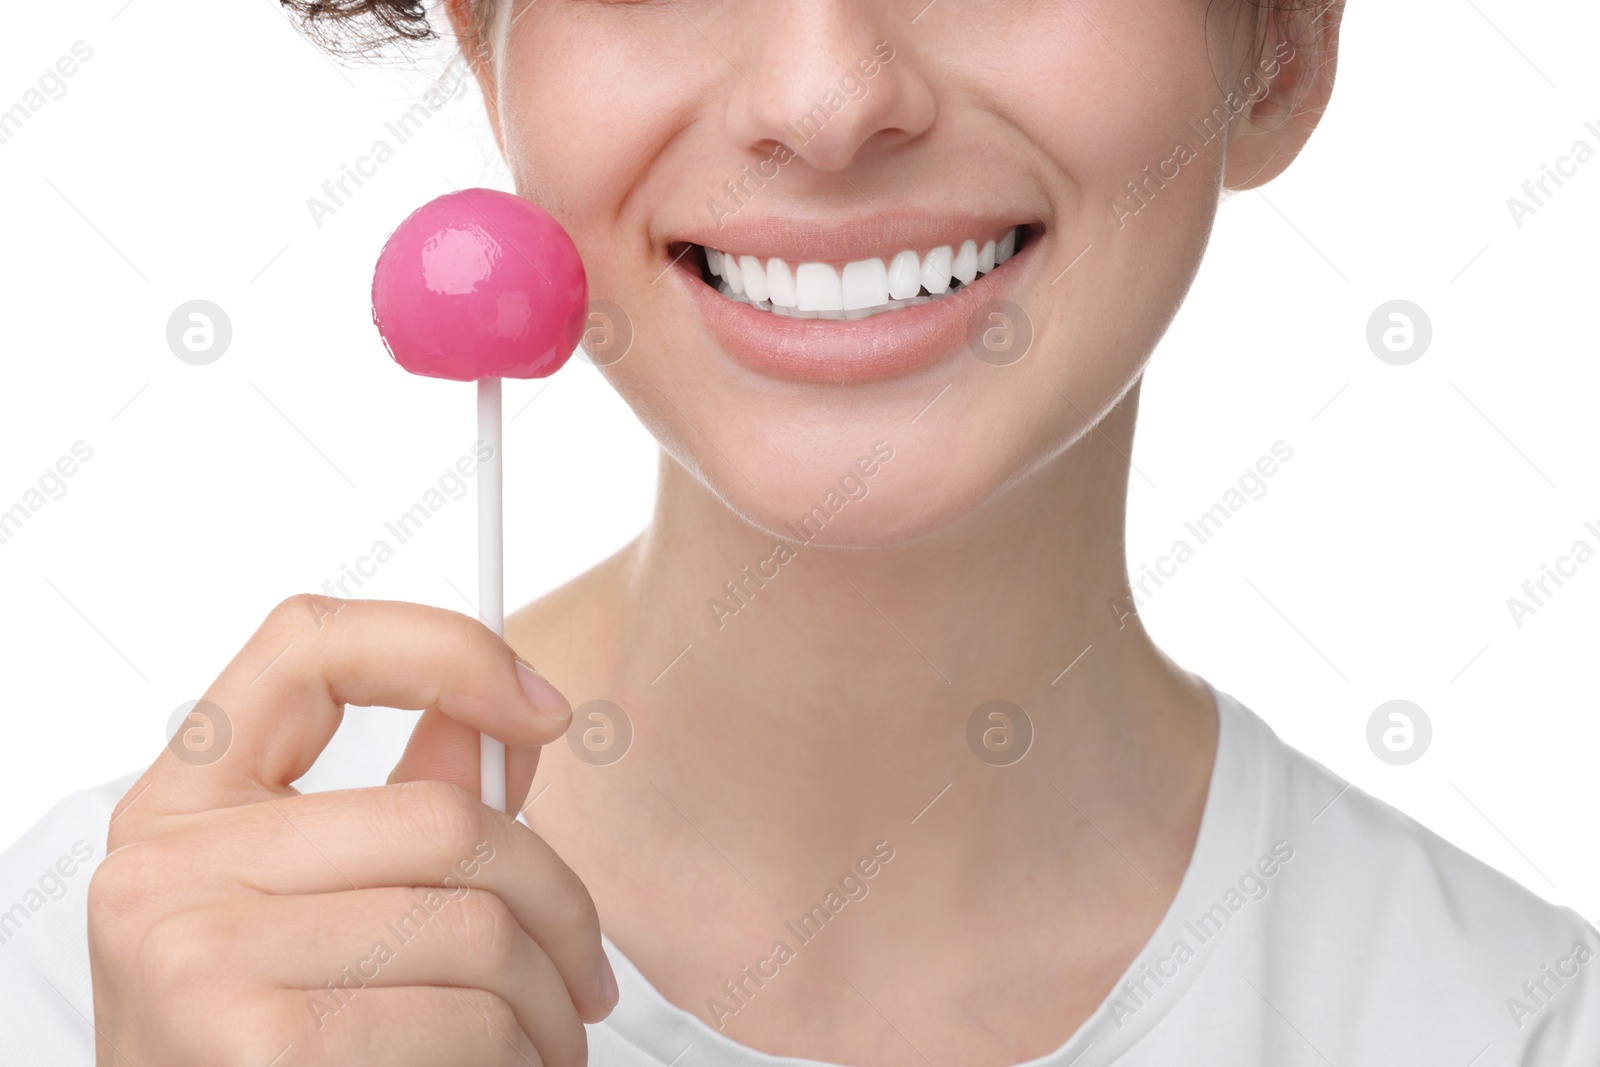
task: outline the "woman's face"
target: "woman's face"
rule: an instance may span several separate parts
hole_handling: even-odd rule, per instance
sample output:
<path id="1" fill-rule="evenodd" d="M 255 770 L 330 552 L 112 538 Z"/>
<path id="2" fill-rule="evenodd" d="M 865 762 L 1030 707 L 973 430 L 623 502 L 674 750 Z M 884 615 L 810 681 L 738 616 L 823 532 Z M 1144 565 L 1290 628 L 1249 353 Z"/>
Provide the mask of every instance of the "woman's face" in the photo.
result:
<path id="1" fill-rule="evenodd" d="M 1130 388 L 1188 288 L 1202 256 L 1222 186 L 1265 181 L 1294 157 L 1297 123 L 1264 135 L 1248 119 L 1270 76 L 1292 77 L 1288 45 L 1257 44 L 1257 10 L 1220 0 L 665 0 L 501 0 L 491 19 L 490 110 L 520 193 L 548 208 L 573 235 L 587 267 L 591 297 L 620 309 L 590 323 L 630 330 L 631 347 L 603 373 L 674 457 L 747 521 L 785 537 L 819 506 L 831 511 L 818 543 L 880 546 L 924 535 L 966 514 L 1062 452 Z M 733 284 L 703 271 L 708 247 L 737 261 L 742 300 L 707 283 Z M 1002 257 L 1010 234 L 1015 254 L 974 277 L 960 254 L 965 241 Z M 951 285 L 939 298 L 885 309 L 915 283 L 919 297 Z M 749 304 L 776 297 L 801 315 Z"/>

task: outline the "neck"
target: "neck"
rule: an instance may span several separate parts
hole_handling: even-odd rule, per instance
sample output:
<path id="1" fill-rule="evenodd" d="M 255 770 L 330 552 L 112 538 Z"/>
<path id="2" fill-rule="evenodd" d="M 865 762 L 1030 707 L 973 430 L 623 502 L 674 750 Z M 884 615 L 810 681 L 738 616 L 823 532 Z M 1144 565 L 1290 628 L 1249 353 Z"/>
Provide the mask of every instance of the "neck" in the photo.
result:
<path id="1" fill-rule="evenodd" d="M 651 692 L 647 702 L 693 706 L 697 718 L 717 725 L 716 744 L 741 744 L 779 730 L 803 746 L 822 715 L 840 722 L 872 723 L 872 730 L 926 735 L 930 708 L 968 710 L 993 697 L 1073 693 L 1123 683 L 1129 660 L 1154 653 L 1136 616 L 1127 613 L 1122 535 L 1132 408 L 1118 411 L 1120 441 L 1092 435 L 966 517 L 911 544 L 867 550 L 794 543 L 774 561 L 775 538 L 741 521 L 676 462 L 663 461 L 656 519 L 634 549 L 627 580 L 635 603 L 652 605 L 649 618 L 637 618 L 627 646 Z M 1060 672 L 1092 645 L 1065 677 Z M 689 651 L 658 675 L 687 646 Z M 870 498 L 850 507 L 872 507 Z"/>
<path id="2" fill-rule="evenodd" d="M 1131 837 L 1174 833 L 1174 815 L 1208 782 L 1214 725 L 1207 690 L 1156 650 L 1131 608 L 1121 545 L 1137 389 L 1087 436 L 974 513 L 931 536 L 894 548 L 861 550 L 799 544 L 786 562 L 770 563 L 775 539 L 743 522 L 675 462 L 663 462 L 656 517 L 643 537 L 592 575 L 601 586 L 588 621 L 561 627 L 590 644 L 587 663 L 568 663 L 560 653 L 538 660 L 577 705 L 600 696 L 623 707 L 634 724 L 634 741 L 623 795 L 657 802 L 650 789 L 667 794 L 686 819 L 711 821 L 721 847 L 746 858 L 744 878 L 784 876 L 863 851 L 874 840 L 905 832 L 918 811 L 941 795 L 950 864 L 965 863 L 974 850 L 998 852 L 1062 835 L 1062 797 L 1093 794 L 1102 811 L 1121 810 Z M 993 763 L 1030 724 L 1034 737 L 1025 757 L 998 773 Z M 1018 831 L 1014 846 L 993 839 L 998 818 Z M 540 776 L 559 786 L 565 774 L 553 760 Z M 977 710 L 995 699 L 1021 707 L 1028 724 L 1003 706 Z M 550 647 L 549 637 L 529 636 L 530 648 Z M 1193 829 L 1186 809 L 1177 837 Z"/>

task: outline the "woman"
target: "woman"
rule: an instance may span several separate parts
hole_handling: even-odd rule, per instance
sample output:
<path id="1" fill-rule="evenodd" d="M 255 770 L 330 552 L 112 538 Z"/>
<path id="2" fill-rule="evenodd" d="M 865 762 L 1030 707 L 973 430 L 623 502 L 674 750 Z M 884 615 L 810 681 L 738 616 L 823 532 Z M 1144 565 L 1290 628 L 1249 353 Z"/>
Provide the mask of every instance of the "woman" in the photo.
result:
<path id="1" fill-rule="evenodd" d="M 120 796 L 64 814 L 108 841 L 66 964 L 92 969 L 94 1033 L 36 992 L 40 1046 L 102 1063 L 823 1064 L 1588 1064 L 1600 1061 L 1600 935 L 1283 745 L 1249 709 L 1164 656 L 1142 629 L 1122 554 L 1124 503 L 1141 371 L 1198 269 L 1220 194 L 1269 182 L 1303 149 L 1332 93 L 1340 3 L 1080 0 L 712 3 L 708 0 L 461 0 L 446 6 L 521 194 L 549 209 L 574 236 L 608 323 L 632 329 L 626 355 L 589 335 L 606 375 L 663 445 L 655 518 L 626 550 L 509 618 L 504 643 L 468 617 L 414 605 L 306 595 L 284 600 L 205 694 L 232 736 L 213 759 L 174 746 Z M 345 703 L 426 709 L 389 786 L 301 795 L 292 787 L 330 739 Z M 420 37 L 428 27 L 416 3 L 295 3 L 314 28 Z M 476 802 L 478 729 L 506 740 L 525 826 Z"/>

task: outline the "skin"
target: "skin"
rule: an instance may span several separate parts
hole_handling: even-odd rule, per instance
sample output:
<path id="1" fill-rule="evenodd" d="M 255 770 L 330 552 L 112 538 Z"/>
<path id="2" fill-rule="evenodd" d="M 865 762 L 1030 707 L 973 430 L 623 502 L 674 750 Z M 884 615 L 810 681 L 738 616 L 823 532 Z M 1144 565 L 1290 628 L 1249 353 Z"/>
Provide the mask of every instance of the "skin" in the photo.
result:
<path id="1" fill-rule="evenodd" d="M 1195 275 L 1221 195 L 1270 181 L 1299 155 L 1332 91 L 1339 11 L 1280 25 L 1222 0 L 1091 0 L 917 1 L 506 0 L 492 9 L 450 8 L 519 191 L 558 217 L 581 249 L 593 296 L 619 304 L 634 326 L 633 349 L 603 373 L 663 446 L 655 517 L 638 539 L 586 574 L 510 616 L 504 644 L 476 622 L 438 609 L 351 600 L 310 626 L 304 597 L 281 606 L 208 692 L 236 721 L 228 755 L 200 771 L 167 752 L 126 798 L 89 896 L 100 1062 L 177 1062 L 225 1047 L 266 1063 L 290 1040 L 309 1063 L 341 1063 L 367 1039 L 391 1062 L 517 1062 L 506 1049 L 536 1046 L 547 1063 L 574 1062 L 576 1020 L 602 1016 L 593 908 L 617 945 L 667 999 L 713 1024 L 708 1004 L 881 840 L 895 851 L 868 889 L 720 1028 L 729 1038 L 773 1054 L 900 1067 L 938 1061 L 1002 1067 L 1053 1051 L 1091 1014 L 1161 920 L 1189 863 L 1209 784 L 1218 724 L 1208 690 L 1153 643 L 1128 603 L 1122 536 L 1139 376 Z M 1035 333 L 1028 356 L 1002 369 L 965 357 L 848 388 L 765 379 L 727 358 L 669 277 L 669 242 L 704 219 L 706 201 L 882 40 L 896 55 L 744 211 L 816 222 L 905 207 L 987 211 L 1045 227 L 1014 296 Z M 466 843 L 462 828 L 501 835 L 486 912 L 515 918 L 439 942 L 317 1031 L 293 1030 L 307 994 L 352 957 L 351 945 L 319 946 L 313 929 L 378 929 L 397 912 L 393 896 L 354 900 L 340 874 L 374 888 L 413 885 Z M 343 702 L 427 708 L 388 787 L 299 798 L 288 785 L 328 741 Z M 513 648 L 579 708 L 601 698 L 626 709 L 634 734 L 624 759 L 594 767 L 557 738 L 567 722 L 515 717 Z M 868 487 L 721 625 L 706 605 L 882 440 L 894 450 Z M 1120 226 L 1109 204 L 1274 51 L 1292 29 L 1295 58 L 1139 213 Z M 1036 734 L 1025 759 L 1000 769 L 975 759 L 964 738 L 975 707 L 999 697 L 1025 707 Z M 515 745 L 512 788 L 533 832 L 475 804 L 477 728 Z M 512 1040 L 471 1046 L 472 1017 L 435 988 L 444 974 L 488 1009 Z M 233 1022 L 228 1038 L 170 1021 L 200 998 Z M 488 945 L 506 962 L 474 971 L 468 957 Z M 291 872 L 262 887 L 264 850 Z M 250 681 L 285 643 L 291 648 L 259 684 Z"/>
<path id="2" fill-rule="evenodd" d="M 1201 682 L 1163 656 L 1134 616 L 1119 620 L 1105 604 L 1126 597 L 1122 529 L 1139 375 L 1198 267 L 1221 193 L 1270 181 L 1297 156 L 1331 92 L 1337 19 L 1298 27 L 1299 52 L 1257 104 L 1121 230 L 1105 204 L 1146 164 L 1168 158 L 1181 124 L 1205 115 L 1283 38 L 1269 26 L 1257 45 L 1254 11 L 1189 0 L 937 4 L 891 2 L 546 4 L 499 7 L 486 41 L 458 22 L 519 192 L 553 210 L 579 243 L 595 294 L 623 306 L 636 330 L 633 350 L 604 373 L 664 446 L 653 525 L 611 561 L 513 617 L 506 632 L 574 701 L 612 700 L 635 726 L 632 751 L 606 769 L 551 751 L 530 821 L 585 878 L 616 943 L 670 1001 L 710 1022 L 707 1004 L 880 838 L 897 850 L 868 896 L 722 1026 L 727 1036 L 766 1052 L 845 1063 L 920 1064 L 930 1048 L 942 1062 L 1007 1065 L 1056 1049 L 1097 1006 L 1165 913 L 1192 852 L 1215 750 L 1216 712 Z M 732 364 L 660 274 L 672 239 L 705 212 L 704 201 L 883 39 L 897 56 L 744 211 L 804 218 L 929 202 L 1044 222 L 1043 254 L 1015 297 L 1035 326 L 1035 352 L 1003 370 L 968 358 L 867 386 L 831 387 L 766 380 Z M 746 565 L 771 554 L 774 530 L 808 509 L 880 438 L 896 455 L 823 534 L 838 549 L 809 545 L 720 630 L 704 604 Z M 1004 772 L 978 762 L 962 743 L 972 709 L 998 696 L 1024 706 L 1038 727 L 1034 751 Z M 953 787 L 915 826 L 909 821 L 949 782 Z M 1050 283 L 1088 244 L 1094 248 L 1058 285 Z"/>
<path id="3" fill-rule="evenodd" d="M 528 828 L 478 802 L 477 729 L 511 745 L 509 795 L 525 795 L 540 748 L 569 726 L 572 710 L 547 681 L 523 683 L 513 650 L 478 621 L 425 605 L 298 596 L 282 601 L 203 695 L 232 729 L 228 743 L 169 746 L 119 802 L 111 816 L 106 855 L 88 886 L 88 926 L 98 1064 L 271 1063 L 294 1049 L 294 1064 L 386 1063 L 424 1067 L 542 1063 L 575 1067 L 587 1061 L 584 1023 L 604 1017 L 611 1006 L 594 902 L 572 870 Z M 346 704 L 429 710 L 386 786 L 301 796 L 293 787 L 332 738 Z M 322 988 L 330 982 L 343 986 L 336 1000 Z"/>

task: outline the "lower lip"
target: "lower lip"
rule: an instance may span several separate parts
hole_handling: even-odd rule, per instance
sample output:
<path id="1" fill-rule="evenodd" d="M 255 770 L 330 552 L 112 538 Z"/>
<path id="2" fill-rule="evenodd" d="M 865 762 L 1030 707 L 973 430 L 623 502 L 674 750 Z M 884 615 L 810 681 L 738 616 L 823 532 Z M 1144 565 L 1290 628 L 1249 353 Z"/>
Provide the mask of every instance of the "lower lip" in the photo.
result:
<path id="1" fill-rule="evenodd" d="M 848 321 L 790 318 L 727 298 L 699 278 L 698 257 L 682 256 L 673 273 L 696 305 L 723 350 L 745 367 L 770 377 L 797 382 L 847 384 L 890 378 L 934 366 L 967 349 L 974 318 L 986 303 L 1007 297 L 1039 242 L 1037 233 L 1011 259 L 955 293 L 933 302 Z"/>

